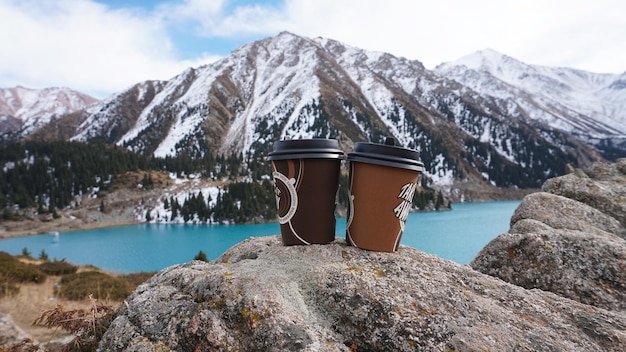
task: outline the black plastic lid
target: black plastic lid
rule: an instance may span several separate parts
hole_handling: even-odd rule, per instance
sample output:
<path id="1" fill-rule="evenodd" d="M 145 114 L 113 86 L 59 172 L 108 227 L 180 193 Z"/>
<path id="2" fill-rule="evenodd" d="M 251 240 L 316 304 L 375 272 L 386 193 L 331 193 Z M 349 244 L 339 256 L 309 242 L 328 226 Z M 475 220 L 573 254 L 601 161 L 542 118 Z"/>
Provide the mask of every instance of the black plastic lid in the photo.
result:
<path id="1" fill-rule="evenodd" d="M 302 159 L 306 158 L 343 159 L 344 155 L 343 151 L 339 148 L 338 140 L 330 139 L 314 138 L 316 139 L 309 139 L 287 140 L 276 141 L 273 146 L 273 151 L 269 153 L 268 160 Z"/>
<path id="2" fill-rule="evenodd" d="M 392 167 L 408 169 L 423 172 L 424 170 L 423 163 L 419 161 L 419 153 L 415 150 L 401 147 L 395 145 L 395 140 L 392 136 L 385 139 L 385 144 L 367 143 L 360 142 L 355 144 L 353 152 L 349 153 L 347 159 L 351 161 L 355 161 Z"/>

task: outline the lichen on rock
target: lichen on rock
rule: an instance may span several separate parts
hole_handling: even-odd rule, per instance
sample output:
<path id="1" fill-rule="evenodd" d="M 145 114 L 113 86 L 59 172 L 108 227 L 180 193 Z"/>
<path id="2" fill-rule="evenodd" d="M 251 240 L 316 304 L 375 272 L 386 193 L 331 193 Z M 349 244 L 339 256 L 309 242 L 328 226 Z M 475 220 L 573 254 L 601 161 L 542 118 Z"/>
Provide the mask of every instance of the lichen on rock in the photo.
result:
<path id="1" fill-rule="evenodd" d="M 478 255 L 470 265 L 477 270 L 529 289 L 535 288 L 551 292 L 590 305 L 623 313 L 626 309 L 626 158 L 613 163 L 597 163 L 587 171 L 577 170 L 569 174 L 545 181 L 541 192 L 526 196 L 512 216 L 510 230 L 490 242 Z"/>
<path id="2" fill-rule="evenodd" d="M 122 307 L 100 344 L 100 351 L 174 350 L 179 351 L 374 351 L 582 350 L 598 351 L 626 346 L 626 317 L 538 290 L 528 290 L 478 272 L 466 265 L 461 265 L 403 246 L 395 253 L 372 252 L 348 246 L 341 237 L 329 245 L 283 246 L 279 237 L 252 238 L 236 245 L 212 263 L 195 261 L 165 269 L 137 288 Z"/>

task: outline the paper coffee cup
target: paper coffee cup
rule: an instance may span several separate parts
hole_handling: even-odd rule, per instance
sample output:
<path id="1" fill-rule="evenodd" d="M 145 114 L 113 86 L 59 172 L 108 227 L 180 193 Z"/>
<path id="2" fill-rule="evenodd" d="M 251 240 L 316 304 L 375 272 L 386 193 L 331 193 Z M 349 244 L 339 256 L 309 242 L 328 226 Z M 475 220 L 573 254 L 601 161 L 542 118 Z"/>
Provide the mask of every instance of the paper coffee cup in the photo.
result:
<path id="1" fill-rule="evenodd" d="M 285 140 L 275 142 L 273 150 L 267 158 L 272 162 L 273 175 L 282 241 L 285 245 L 308 244 L 323 244 L 332 242 L 335 238 L 336 221 L 335 216 L 336 199 L 341 160 L 345 159 L 344 154 L 339 148 L 338 141 L 330 139 L 303 139 L 299 140 Z"/>
<path id="2" fill-rule="evenodd" d="M 419 173 L 424 171 L 423 163 L 419 161 L 419 155 L 417 151 L 396 146 L 394 138 L 388 138 L 384 144 L 364 143 L 356 143 L 353 152 L 347 154 L 350 165 L 349 207 L 346 229 L 346 238 L 348 243 L 360 248 L 377 251 L 394 252 L 398 248 L 417 185 Z"/>

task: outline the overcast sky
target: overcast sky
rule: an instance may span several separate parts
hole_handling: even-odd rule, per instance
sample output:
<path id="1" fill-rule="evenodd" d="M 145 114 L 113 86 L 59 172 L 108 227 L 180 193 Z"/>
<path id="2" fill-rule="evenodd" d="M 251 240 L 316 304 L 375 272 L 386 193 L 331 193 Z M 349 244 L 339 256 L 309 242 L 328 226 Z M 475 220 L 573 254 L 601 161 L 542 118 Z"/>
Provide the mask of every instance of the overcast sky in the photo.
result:
<path id="1" fill-rule="evenodd" d="M 170 78 L 187 68 L 215 61 L 245 43 L 275 35 L 284 30 L 310 38 L 325 37 L 368 50 L 382 51 L 420 61 L 430 69 L 443 62 L 452 61 L 482 49 L 490 48 L 530 64 L 570 67 L 600 73 L 623 73 L 626 69 L 626 0 L 527 0 L 523 1 L 477 0 L 163 0 L 0 0 L 0 87 L 5 88 L 20 85 L 30 88 L 67 87 L 101 98 L 144 80 Z"/>

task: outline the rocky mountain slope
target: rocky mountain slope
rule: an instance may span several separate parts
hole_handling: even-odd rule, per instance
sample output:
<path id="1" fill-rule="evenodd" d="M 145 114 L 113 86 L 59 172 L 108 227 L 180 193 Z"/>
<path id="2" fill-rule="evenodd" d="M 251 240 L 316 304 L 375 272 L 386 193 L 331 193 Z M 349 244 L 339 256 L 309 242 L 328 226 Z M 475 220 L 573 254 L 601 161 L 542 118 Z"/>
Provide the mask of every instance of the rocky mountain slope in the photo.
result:
<path id="1" fill-rule="evenodd" d="M 64 116 L 29 134 L 27 138 L 58 138 L 82 141 L 101 140 L 123 146 L 137 152 L 159 156 L 186 154 L 195 157 L 207 154 L 245 154 L 259 158 L 267 154 L 276 139 L 326 137 L 339 139 L 343 149 L 348 152 L 356 141 L 381 142 L 385 136 L 394 136 L 402 145 L 419 150 L 428 180 L 450 194 L 457 200 L 472 200 L 477 193 L 484 194 L 503 187 L 524 188 L 539 187 L 545 179 L 563 174 L 567 163 L 584 167 L 602 158 L 598 150 L 610 157 L 626 153 L 621 143 L 623 119 L 620 115 L 621 95 L 605 95 L 616 102 L 611 116 L 595 120 L 591 114 L 598 101 L 590 101 L 588 108 L 541 103 L 543 96 L 502 82 L 488 94 L 469 82 L 463 81 L 453 69 L 426 70 L 421 63 L 384 53 L 367 51 L 324 38 L 311 39 L 284 32 L 276 36 L 244 45 L 226 57 L 212 64 L 187 70 L 168 81 L 146 81 L 113 95 L 96 105 Z M 619 76 L 587 74 L 592 81 L 600 81 L 620 91 Z M 550 94 L 552 85 L 559 89 L 564 83 L 555 80 L 545 83 L 540 91 Z M 551 101 L 559 100 L 559 95 L 552 95 Z M 509 66 L 504 59 L 499 67 Z M 494 93 L 502 90 L 501 97 Z"/>
<path id="2" fill-rule="evenodd" d="M 501 107 L 510 116 L 524 115 L 531 119 L 568 132 L 581 139 L 595 146 L 607 156 L 617 153 L 624 157 L 623 151 L 626 144 L 626 80 L 626 71 L 622 74 L 599 74 L 563 67 L 548 67 L 526 64 L 515 59 L 491 50 L 483 50 L 455 61 L 439 65 L 435 71 L 460 83 L 483 96 L 509 103 Z"/>
<path id="3" fill-rule="evenodd" d="M 66 88 L 49 88 L 38 90 L 18 86 L 13 88 L 0 88 L 0 135 L 16 135 L 12 138 L 24 137 L 49 124 L 56 118 L 82 109 L 99 101 L 97 99 L 82 93 Z"/>

